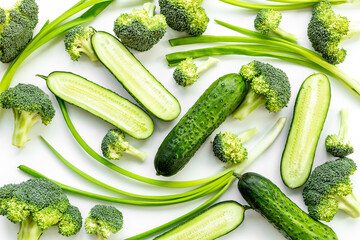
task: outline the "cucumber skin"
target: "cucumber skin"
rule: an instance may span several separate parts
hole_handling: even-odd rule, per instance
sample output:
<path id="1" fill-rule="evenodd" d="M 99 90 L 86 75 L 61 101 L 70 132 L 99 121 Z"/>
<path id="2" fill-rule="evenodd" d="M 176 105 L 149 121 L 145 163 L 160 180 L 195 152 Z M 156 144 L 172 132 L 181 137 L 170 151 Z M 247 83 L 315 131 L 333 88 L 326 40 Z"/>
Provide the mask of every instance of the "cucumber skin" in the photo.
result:
<path id="1" fill-rule="evenodd" d="M 207 89 L 181 119 L 175 127 L 171 130 L 162 143 L 157 152 L 154 163 L 158 175 L 171 176 L 175 174 L 183 168 L 211 133 L 236 109 L 243 99 L 246 93 L 246 86 L 244 81 L 239 74 L 231 73 L 221 77 L 212 83 L 210 87 Z"/>
<path id="2" fill-rule="evenodd" d="M 239 179 L 238 188 L 242 196 L 253 209 L 258 212 L 272 224 L 286 239 L 295 240 L 314 240 L 312 239 L 323 240 L 330 239 L 334 240 L 338 239 L 335 233 L 331 228 L 324 224 L 315 220 L 302 210 L 293 202 L 273 183 L 268 179 L 256 173 L 249 172 L 242 175 Z"/>

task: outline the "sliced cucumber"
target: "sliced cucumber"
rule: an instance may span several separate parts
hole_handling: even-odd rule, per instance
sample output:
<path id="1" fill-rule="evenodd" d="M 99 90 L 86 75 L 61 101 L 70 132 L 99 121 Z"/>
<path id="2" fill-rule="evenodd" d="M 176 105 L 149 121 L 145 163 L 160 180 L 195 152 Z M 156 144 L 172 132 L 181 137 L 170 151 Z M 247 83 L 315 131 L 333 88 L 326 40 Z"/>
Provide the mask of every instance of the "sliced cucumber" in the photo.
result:
<path id="1" fill-rule="evenodd" d="M 47 80 L 47 85 L 50 91 L 60 98 L 67 102 L 77 106 L 99 117 L 125 132 L 131 136 L 138 139 L 143 139 L 147 138 L 152 134 L 154 127 L 152 119 L 140 108 L 126 99 L 108 89 L 102 87 L 76 74 L 68 72 L 60 72 L 59 71 L 50 73 L 48 77 L 39 76 Z"/>
<path id="2" fill-rule="evenodd" d="M 293 117 L 286 144 L 283 153 L 281 163 L 281 175 L 284 182 L 289 188 L 296 188 L 302 186 L 306 181 L 310 174 L 317 145 L 326 117 L 330 103 L 331 95 L 330 83 L 327 77 L 323 74 L 318 73 L 310 76 L 304 81 L 299 91 L 296 101 L 294 109 Z"/>
<path id="3" fill-rule="evenodd" d="M 180 105 L 176 98 L 169 92 L 165 88 L 133 55 L 119 40 L 109 33 L 98 31 L 92 37 L 92 46 L 98 58 L 103 64 L 115 77 L 132 96 L 148 111 L 156 117 L 162 120 L 169 121 L 175 119 L 180 113 Z"/>

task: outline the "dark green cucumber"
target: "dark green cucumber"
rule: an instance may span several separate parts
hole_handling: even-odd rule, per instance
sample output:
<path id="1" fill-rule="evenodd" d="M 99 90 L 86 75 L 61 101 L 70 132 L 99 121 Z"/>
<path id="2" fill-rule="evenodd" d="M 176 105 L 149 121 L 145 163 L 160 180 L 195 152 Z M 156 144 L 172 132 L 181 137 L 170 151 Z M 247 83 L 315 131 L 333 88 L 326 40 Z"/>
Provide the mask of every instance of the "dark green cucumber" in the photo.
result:
<path id="1" fill-rule="evenodd" d="M 155 157 L 155 168 L 158 175 L 169 176 L 174 175 L 184 167 L 206 139 L 238 106 L 244 97 L 246 92 L 246 87 L 242 77 L 238 74 L 232 73 L 221 77 L 215 81 L 211 85 L 188 111 L 166 137 L 159 148 Z"/>
<path id="2" fill-rule="evenodd" d="M 253 209 L 258 212 L 272 224 L 285 238 L 295 240 L 325 240 L 329 239 L 333 240 L 338 239 L 335 233 L 331 228 L 324 224 L 315 220 L 302 210 L 293 202 L 273 183 L 268 179 L 258 174 L 249 172 L 239 177 L 238 188 L 242 196 Z"/>
<path id="3" fill-rule="evenodd" d="M 224 201 L 218 203 L 203 211 L 193 218 L 176 227 L 165 233 L 155 238 L 157 240 L 203 240 L 212 240 L 220 237 L 232 231 L 236 228 L 243 222 L 245 210 L 243 206 L 238 203 L 234 201 Z"/>
<path id="4" fill-rule="evenodd" d="M 310 76 L 304 81 L 298 93 L 294 109 L 292 121 L 288 135 L 286 144 L 282 155 L 281 164 L 281 175 L 284 182 L 289 188 L 296 188 L 301 186 L 305 183 L 309 176 L 312 168 L 315 153 L 318 141 L 325 121 L 330 103 L 331 95 L 330 83 L 327 77 L 323 74 L 318 73 Z"/>
<path id="5" fill-rule="evenodd" d="M 99 31 L 94 34 L 91 40 L 93 48 L 99 60 L 115 77 L 134 98 L 141 105 L 149 112 L 161 120 L 168 121 L 175 119 L 179 115 L 181 110 L 180 105 L 177 99 L 159 82 L 155 78 L 134 56 L 116 37 L 108 33 Z"/>
<path id="6" fill-rule="evenodd" d="M 133 137 L 139 139 L 143 139 L 147 138 L 152 134 L 154 127 L 152 119 L 140 108 L 126 99 L 113 92 L 82 77 L 73 73 L 67 72 L 61 72 L 57 71 L 49 74 L 49 76 L 40 76 L 46 80 L 49 90 L 57 96 L 67 102 L 77 106 L 108 122 Z"/>

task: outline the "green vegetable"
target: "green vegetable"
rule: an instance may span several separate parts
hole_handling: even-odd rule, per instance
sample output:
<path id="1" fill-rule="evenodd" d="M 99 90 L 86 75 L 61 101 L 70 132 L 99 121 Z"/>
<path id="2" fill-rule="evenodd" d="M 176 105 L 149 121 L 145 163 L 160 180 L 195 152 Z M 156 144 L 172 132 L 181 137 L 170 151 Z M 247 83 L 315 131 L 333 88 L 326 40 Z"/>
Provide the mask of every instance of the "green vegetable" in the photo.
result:
<path id="1" fill-rule="evenodd" d="M 356 34 L 360 34 L 360 27 L 354 25 L 345 17 L 340 16 L 335 14 L 332 9 L 330 2 L 323 1 L 314 5 L 312 13 L 312 17 L 308 26 L 308 37 L 314 49 L 321 54 L 324 59 L 328 62 L 332 64 L 338 64 L 344 61 L 346 56 L 346 50 L 339 47 L 339 45 L 343 39 L 349 38 Z"/>
<path id="2" fill-rule="evenodd" d="M 330 83 L 327 77 L 323 74 L 318 73 L 310 76 L 304 81 L 299 90 L 294 108 L 293 117 L 281 161 L 281 175 L 284 182 L 289 188 L 296 188 L 302 186 L 306 181 L 310 174 L 318 141 L 325 121 L 330 103 L 331 95 Z"/>
<path id="3" fill-rule="evenodd" d="M 88 216 L 85 220 L 85 229 L 87 233 L 92 234 L 97 234 L 97 239 L 102 240 L 108 239 L 111 235 L 116 233 L 122 229 L 123 225 L 123 216 L 121 212 L 116 208 L 112 206 L 108 205 L 95 205 L 90 211 Z"/>
<path id="4" fill-rule="evenodd" d="M 0 61 L 4 63 L 10 62 L 16 58 L 27 45 L 33 36 L 33 31 L 36 26 L 38 22 L 38 6 L 35 0 L 18 0 L 12 8 L 6 9 L 0 8 Z"/>
<path id="5" fill-rule="evenodd" d="M 154 76 L 142 65 L 122 43 L 109 33 L 97 31 L 92 38 L 92 45 L 95 52 L 100 61 L 101 61 L 132 96 L 148 111 L 156 117 L 167 122 L 174 119 L 180 114 L 180 105 L 176 98 L 172 94 L 168 92 L 162 84 L 156 80 Z"/>
<path id="6" fill-rule="evenodd" d="M 212 240 L 220 237 L 227 234 L 235 229 L 243 222 L 245 210 L 243 206 L 238 203 L 234 201 L 224 201 L 218 203 L 203 211 L 199 213 L 195 217 L 191 219 L 186 221 L 180 225 L 161 235 L 155 238 L 156 240 L 160 240 L 164 239 L 169 240 L 175 239 L 190 240 Z"/>
<path id="7" fill-rule="evenodd" d="M 98 60 L 92 48 L 91 41 L 92 34 L 93 35 L 96 31 L 94 28 L 90 27 L 86 28 L 82 25 L 78 25 L 70 29 L 66 34 L 64 40 L 65 45 L 65 49 L 69 54 L 71 58 L 73 61 L 77 61 L 81 57 L 82 53 L 85 53 L 91 60 L 92 61 L 98 61 Z"/>
<path id="8" fill-rule="evenodd" d="M 191 35 L 197 36 L 202 35 L 205 31 L 208 25 L 209 19 L 204 8 L 201 8 L 202 0 L 159 0 L 160 12 L 162 14 L 166 17 L 166 21 L 169 27 L 177 31 L 185 32 Z"/>
<path id="9" fill-rule="evenodd" d="M 340 111 L 341 120 L 339 132 L 338 134 L 332 134 L 327 136 L 325 140 L 325 143 L 326 151 L 336 157 L 345 157 L 350 154 L 354 152 L 354 148 L 353 147 L 348 140 L 348 136 L 347 138 L 348 132 L 348 110 L 349 109 L 345 108 Z"/>
<path id="10" fill-rule="evenodd" d="M 240 75 L 249 83 L 250 87 L 242 103 L 231 116 L 243 121 L 251 112 L 263 104 L 271 112 L 277 112 L 286 107 L 291 95 L 289 80 L 285 72 L 278 68 L 273 67 L 272 65 L 263 63 L 258 61 L 252 61 L 252 62 L 241 67 Z"/>
<path id="11" fill-rule="evenodd" d="M 303 195 L 306 206 L 307 205 L 310 216 L 318 220 L 331 221 L 339 209 L 344 210 L 349 215 L 354 218 L 360 217 L 360 202 L 355 197 L 352 191 L 352 186 L 350 176 L 356 171 L 356 165 L 354 161 L 348 158 L 342 158 L 335 160 L 326 162 L 318 166 L 314 169 L 307 182 L 303 191 Z"/>
<path id="12" fill-rule="evenodd" d="M 160 14 L 154 15 L 155 11 L 155 6 L 152 2 L 148 2 L 144 4 L 143 9 L 135 9 L 128 13 L 123 13 L 115 20 L 113 29 L 115 34 L 121 41 L 126 47 L 132 48 L 138 51 L 146 51 L 152 48 L 156 44 L 157 44 L 164 35 L 166 33 L 167 25 L 164 15 Z"/>
<path id="13" fill-rule="evenodd" d="M 105 157 L 111 160 L 119 160 L 122 156 L 123 153 L 128 154 L 137 158 L 143 161 L 146 157 L 146 153 L 142 151 L 137 149 L 129 144 L 125 139 L 125 134 L 119 129 L 110 129 L 104 137 L 101 144 L 101 149 L 104 156 Z"/>
<path id="14" fill-rule="evenodd" d="M 30 180 L 17 184 L 12 184 L 4 185 L 0 190 L 0 214 L 6 216 L 12 223 L 20 223 L 20 226 L 17 240 L 38 240 L 44 231 L 49 228 L 57 225 L 59 228 L 59 234 L 66 236 L 70 236 L 75 234 L 81 229 L 82 223 L 82 217 L 78 208 L 74 206 L 70 205 L 68 198 L 59 186 L 48 180 L 44 179 L 30 179 Z"/>
<path id="15" fill-rule="evenodd" d="M 54 93 L 58 97 L 95 115 L 112 124 L 125 132 L 131 136 L 138 139 L 147 139 L 152 133 L 154 128 L 152 119 L 141 109 L 126 99 L 113 92 L 98 85 L 80 76 L 73 73 L 56 71 L 51 73 L 47 76 L 39 76 L 46 80 L 47 85 L 50 91 Z"/>
<path id="16" fill-rule="evenodd" d="M 29 131 L 36 122 L 41 121 L 44 125 L 48 125 L 51 121 L 55 114 L 55 110 L 49 97 L 46 93 L 36 86 L 29 84 L 22 84 L 20 83 L 14 87 L 9 89 L 5 91 L 0 94 L 0 108 L 8 109 L 12 109 L 14 116 L 14 120 L 15 124 L 14 129 L 12 140 L 12 144 L 20 148 L 25 146 L 25 144 L 29 141 L 27 137 Z"/>
<path id="17" fill-rule="evenodd" d="M 207 138 L 235 109 L 240 103 L 244 97 L 245 93 L 245 84 L 241 76 L 237 74 L 227 74 L 214 81 L 211 86 L 207 89 L 187 112 L 173 129 L 171 130 L 163 141 L 156 154 L 154 163 L 157 174 L 165 176 L 170 176 L 175 174 L 183 168 Z"/>
<path id="18" fill-rule="evenodd" d="M 252 209 L 258 212 L 266 219 L 287 239 L 299 240 L 326 239 L 338 239 L 334 231 L 329 227 L 322 223 L 315 220 L 302 210 L 293 202 L 273 183 L 268 179 L 256 173 L 248 172 L 239 177 L 238 188 L 241 194 Z"/>
<path id="19" fill-rule="evenodd" d="M 188 58 L 180 62 L 178 66 L 174 69 L 173 77 L 177 84 L 184 87 L 191 85 L 196 82 L 199 77 L 199 73 L 200 74 L 208 69 L 217 63 L 219 60 L 215 58 L 210 57 L 208 60 L 203 63 L 198 67 L 197 67 L 192 58 Z"/>

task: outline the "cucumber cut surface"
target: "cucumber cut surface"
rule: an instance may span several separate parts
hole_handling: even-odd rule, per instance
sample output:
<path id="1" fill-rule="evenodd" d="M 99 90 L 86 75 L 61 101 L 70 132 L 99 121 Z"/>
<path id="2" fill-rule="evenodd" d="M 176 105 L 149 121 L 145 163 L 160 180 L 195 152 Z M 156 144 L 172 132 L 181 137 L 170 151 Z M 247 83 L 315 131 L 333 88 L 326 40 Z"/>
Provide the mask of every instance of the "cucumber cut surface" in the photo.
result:
<path id="1" fill-rule="evenodd" d="M 139 139 L 143 139 L 147 138 L 152 134 L 154 127 L 152 119 L 140 108 L 126 99 L 115 93 L 76 74 L 68 72 L 53 72 L 46 78 L 48 89 L 58 97 L 69 103 L 77 106 L 108 122 L 133 137 Z"/>
<path id="2" fill-rule="evenodd" d="M 180 105 L 177 99 L 159 82 L 155 78 L 133 55 L 119 40 L 109 33 L 99 31 L 94 34 L 92 38 L 92 46 L 98 58 L 103 64 L 115 77 L 123 86 L 145 109 L 158 118 L 165 121 L 169 121 L 174 119 L 179 115 L 181 110 Z"/>

